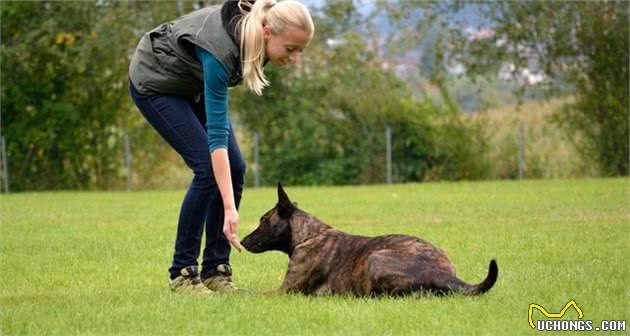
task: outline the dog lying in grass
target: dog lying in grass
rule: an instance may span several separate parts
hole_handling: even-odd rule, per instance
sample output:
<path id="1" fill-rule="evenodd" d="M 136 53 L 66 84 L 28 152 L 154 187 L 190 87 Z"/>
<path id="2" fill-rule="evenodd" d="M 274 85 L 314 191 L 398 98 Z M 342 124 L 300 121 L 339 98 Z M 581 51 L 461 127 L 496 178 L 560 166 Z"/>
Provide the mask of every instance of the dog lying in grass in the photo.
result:
<path id="1" fill-rule="evenodd" d="M 461 293 L 467 295 L 476 295 L 484 293 L 491 289 L 497 279 L 498 267 L 494 259 L 490 262 L 488 275 L 480 284 L 469 285 L 456 277 L 454 268 L 444 251 L 419 238 L 405 235 L 389 235 L 374 237 L 365 237 L 348 234 L 335 229 L 319 220 L 310 214 L 297 208 L 279 184 L 278 189 L 278 204 L 261 217 L 259 226 L 240 243 L 251 253 L 260 253 L 271 250 L 283 251 L 289 255 L 288 269 L 280 290 L 319 295 L 328 294 L 352 294 L 358 296 L 386 294 L 387 295 L 400 295 L 429 292 L 439 294 Z"/>

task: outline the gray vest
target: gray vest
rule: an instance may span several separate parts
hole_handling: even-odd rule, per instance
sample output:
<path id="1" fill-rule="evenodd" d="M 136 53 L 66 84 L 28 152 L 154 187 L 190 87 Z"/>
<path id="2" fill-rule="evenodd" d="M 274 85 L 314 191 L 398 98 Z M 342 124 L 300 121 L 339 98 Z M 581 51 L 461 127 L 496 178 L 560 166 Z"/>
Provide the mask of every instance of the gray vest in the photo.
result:
<path id="1" fill-rule="evenodd" d="M 242 80 L 240 66 L 240 50 L 226 31 L 222 23 L 220 6 L 211 6 L 190 13 L 172 22 L 166 23 L 144 34 L 139 43 L 130 62 L 129 73 L 130 79 L 138 92 L 144 95 L 165 94 L 172 94 L 188 96 L 195 96 L 203 92 L 203 71 L 200 63 L 195 55 L 195 47 L 200 47 L 209 52 L 226 67 L 230 81 L 229 86 L 238 85 Z"/>

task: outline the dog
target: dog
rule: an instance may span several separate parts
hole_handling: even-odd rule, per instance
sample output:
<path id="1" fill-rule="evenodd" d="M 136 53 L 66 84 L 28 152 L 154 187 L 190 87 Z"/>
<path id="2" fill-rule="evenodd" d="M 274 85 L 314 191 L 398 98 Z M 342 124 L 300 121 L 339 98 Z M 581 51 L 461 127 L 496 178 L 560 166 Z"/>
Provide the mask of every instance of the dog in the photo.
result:
<path id="1" fill-rule="evenodd" d="M 366 237 L 353 235 L 337 230 L 297 207 L 297 203 L 292 203 L 281 184 L 278 184 L 278 204 L 263 215 L 257 228 L 242 240 L 241 245 L 251 253 L 260 253 L 272 250 L 281 251 L 289 255 L 288 269 L 280 289 L 283 292 L 297 292 L 309 295 L 350 295 L 359 296 L 390 295 L 394 296 L 418 293 L 430 293 L 441 295 L 460 293 L 467 295 L 479 295 L 491 289 L 497 280 L 498 268 L 496 261 L 491 259 L 488 276 L 479 284 L 469 285 L 456 277 L 454 268 L 445 252 L 422 239 L 405 235 L 387 235 L 375 237 Z"/>

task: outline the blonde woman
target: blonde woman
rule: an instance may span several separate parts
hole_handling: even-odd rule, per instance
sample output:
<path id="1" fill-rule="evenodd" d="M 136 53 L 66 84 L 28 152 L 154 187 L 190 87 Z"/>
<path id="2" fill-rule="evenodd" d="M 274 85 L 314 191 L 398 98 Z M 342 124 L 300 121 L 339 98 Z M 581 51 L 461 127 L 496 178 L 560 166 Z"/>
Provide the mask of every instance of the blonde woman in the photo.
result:
<path id="1" fill-rule="evenodd" d="M 278 67 L 296 63 L 300 54 L 309 43 L 314 33 L 314 27 L 308 8 L 294 0 L 275 1 L 271 0 L 244 1 L 228 0 L 223 5 L 200 9 L 149 31 L 141 39 L 132 58 L 129 69 L 131 97 L 145 118 L 182 158 L 194 175 L 180 210 L 173 262 L 169 269 L 170 277 L 169 286 L 173 291 L 226 292 L 237 290 L 231 279 L 232 272 L 229 262 L 230 244 L 240 251 L 241 247 L 237 235 L 239 217 L 238 210 L 243 188 L 245 164 L 235 138 L 228 114 L 228 88 L 244 82 L 253 93 L 261 95 L 268 83 L 263 70 L 268 61 Z M 197 266 L 205 223 L 206 237 L 201 273 Z"/>

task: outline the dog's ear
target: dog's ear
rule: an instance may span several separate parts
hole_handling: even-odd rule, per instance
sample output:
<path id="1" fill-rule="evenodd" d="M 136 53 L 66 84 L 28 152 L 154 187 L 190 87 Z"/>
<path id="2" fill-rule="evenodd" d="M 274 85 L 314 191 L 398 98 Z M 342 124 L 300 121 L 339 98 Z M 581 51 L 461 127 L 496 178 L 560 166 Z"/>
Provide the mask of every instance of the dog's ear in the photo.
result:
<path id="1" fill-rule="evenodd" d="M 291 201 L 286 193 L 283 188 L 280 182 L 279 181 L 277 189 L 278 197 L 278 204 L 292 204 Z"/>
<path id="2" fill-rule="evenodd" d="M 278 183 L 278 202 L 277 206 L 279 215 L 281 218 L 286 219 L 290 218 L 293 213 L 296 209 L 296 207 L 291 201 L 280 183 Z"/>

